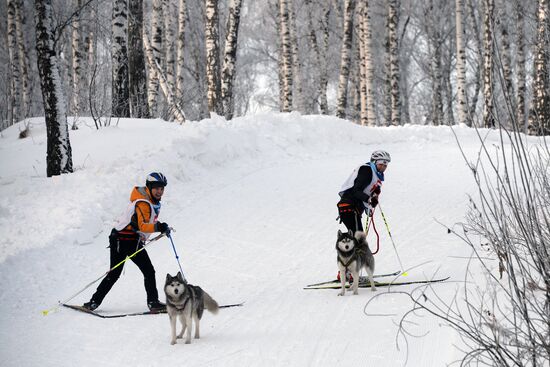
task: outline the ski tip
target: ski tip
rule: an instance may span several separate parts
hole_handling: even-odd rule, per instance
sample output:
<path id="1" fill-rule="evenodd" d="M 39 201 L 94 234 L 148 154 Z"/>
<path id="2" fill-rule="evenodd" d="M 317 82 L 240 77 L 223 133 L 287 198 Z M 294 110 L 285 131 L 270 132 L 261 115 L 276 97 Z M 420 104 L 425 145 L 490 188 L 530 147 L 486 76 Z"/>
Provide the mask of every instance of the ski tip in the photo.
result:
<path id="1" fill-rule="evenodd" d="M 408 273 L 407 272 L 403 272 L 402 274 L 401 272 L 401 276 L 408 276 Z"/>
<path id="2" fill-rule="evenodd" d="M 48 315 L 50 311 L 48 310 L 43 310 L 42 313 L 43 316 L 47 316 Z"/>

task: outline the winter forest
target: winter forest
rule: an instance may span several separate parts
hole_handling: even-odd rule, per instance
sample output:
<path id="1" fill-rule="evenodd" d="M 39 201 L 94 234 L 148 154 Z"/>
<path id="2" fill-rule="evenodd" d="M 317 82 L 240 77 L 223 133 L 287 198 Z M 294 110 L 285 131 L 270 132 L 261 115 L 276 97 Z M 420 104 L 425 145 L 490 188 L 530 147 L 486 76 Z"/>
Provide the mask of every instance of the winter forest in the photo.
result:
<path id="1" fill-rule="evenodd" d="M 49 129 L 48 162 L 55 162 L 48 169 L 49 176 L 71 171 L 70 146 L 67 129 L 78 129 L 79 116 L 92 116 L 97 128 L 110 124 L 119 117 L 156 118 L 183 123 L 187 120 L 200 120 L 213 114 L 230 118 L 267 110 L 332 115 L 370 126 L 402 125 L 406 124 L 449 125 L 463 123 L 469 126 L 511 128 L 534 135 L 544 135 L 550 132 L 550 81 L 548 72 L 550 23 L 548 0 L 369 0 L 268 0 L 264 1 L 222 0 L 114 0 L 7 0 L 0 3 L 0 12 L 7 15 L 1 25 L 0 117 L 3 129 L 29 117 L 45 115 Z M 67 116 L 77 117 L 68 127 Z"/>

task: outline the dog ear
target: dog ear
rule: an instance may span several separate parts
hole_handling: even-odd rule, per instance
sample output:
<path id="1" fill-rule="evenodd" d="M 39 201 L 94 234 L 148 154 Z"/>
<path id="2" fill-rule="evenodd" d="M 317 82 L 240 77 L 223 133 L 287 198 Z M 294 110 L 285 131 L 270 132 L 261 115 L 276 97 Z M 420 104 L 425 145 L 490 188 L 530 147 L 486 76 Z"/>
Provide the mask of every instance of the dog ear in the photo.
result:
<path id="1" fill-rule="evenodd" d="M 183 277 L 180 271 L 179 270 L 177 275 L 178 281 L 179 279 L 182 283 L 183 281 Z"/>
<path id="2" fill-rule="evenodd" d="M 343 234 L 339 228 L 337 235 L 338 235 L 338 237 L 339 239 L 342 235 Z"/>
<path id="3" fill-rule="evenodd" d="M 170 281 L 172 277 L 171 276 L 168 272 L 166 278 L 166 282 Z"/>

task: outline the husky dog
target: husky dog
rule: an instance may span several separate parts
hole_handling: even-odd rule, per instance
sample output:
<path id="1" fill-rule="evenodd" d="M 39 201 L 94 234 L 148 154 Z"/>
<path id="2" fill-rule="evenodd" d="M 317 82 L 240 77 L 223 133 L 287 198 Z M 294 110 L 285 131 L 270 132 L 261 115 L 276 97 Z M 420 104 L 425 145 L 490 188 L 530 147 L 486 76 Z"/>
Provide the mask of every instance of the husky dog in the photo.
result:
<path id="1" fill-rule="evenodd" d="M 355 237 L 351 232 L 343 233 L 339 229 L 337 236 L 336 248 L 337 252 L 337 262 L 341 277 L 341 291 L 338 295 L 343 297 L 345 293 L 346 271 L 351 271 L 354 281 L 351 287 L 354 295 L 358 295 L 359 273 L 362 268 L 366 269 L 370 282 L 372 291 L 377 291 L 373 280 L 373 276 L 375 265 L 374 257 L 368 246 L 365 233 L 360 231 L 355 232 Z"/>
<path id="2" fill-rule="evenodd" d="M 217 302 L 208 294 L 199 287 L 187 284 L 180 271 L 176 276 L 167 275 L 164 288 L 166 299 L 166 306 L 171 325 L 171 345 L 176 344 L 176 339 L 183 338 L 183 333 L 187 330 L 185 344 L 191 344 L 191 334 L 192 320 L 194 320 L 195 326 L 195 339 L 200 338 L 199 327 L 201 317 L 205 308 L 214 314 L 217 314 L 219 307 Z M 178 316 L 182 325 L 181 332 L 176 336 L 176 324 Z"/>

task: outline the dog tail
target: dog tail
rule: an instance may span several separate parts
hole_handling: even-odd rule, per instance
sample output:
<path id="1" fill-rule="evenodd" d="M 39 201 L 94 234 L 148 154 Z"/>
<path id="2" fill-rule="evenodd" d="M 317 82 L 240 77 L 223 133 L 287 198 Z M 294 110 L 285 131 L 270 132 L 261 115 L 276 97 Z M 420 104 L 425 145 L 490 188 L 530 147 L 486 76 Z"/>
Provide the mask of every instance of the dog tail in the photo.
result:
<path id="1" fill-rule="evenodd" d="M 356 230 L 354 238 L 355 237 L 357 241 L 362 242 L 366 241 L 366 236 L 365 232 L 359 231 L 357 231 Z"/>
<path id="2" fill-rule="evenodd" d="M 219 309 L 219 305 L 218 304 L 208 293 L 204 292 L 203 296 L 204 298 L 204 303 L 207 310 L 214 314 L 217 314 Z"/>

